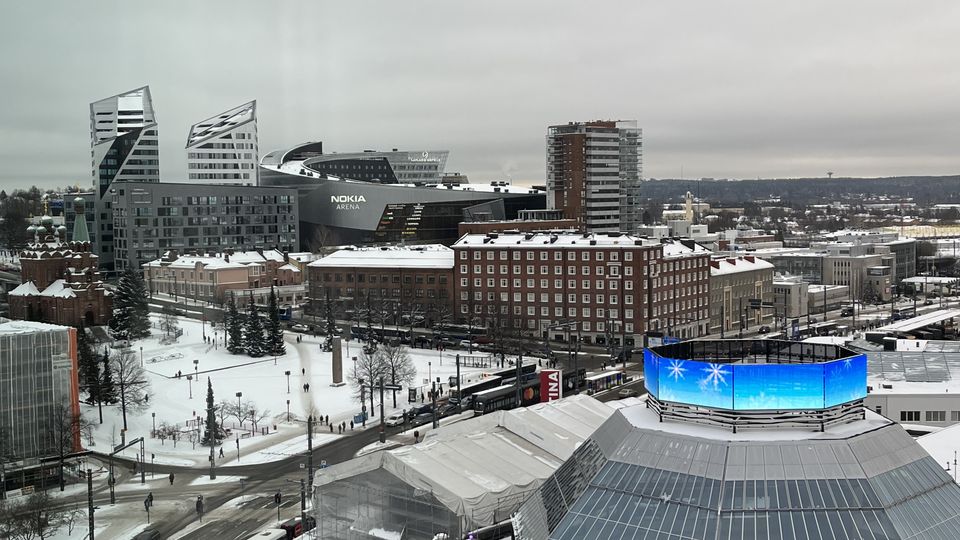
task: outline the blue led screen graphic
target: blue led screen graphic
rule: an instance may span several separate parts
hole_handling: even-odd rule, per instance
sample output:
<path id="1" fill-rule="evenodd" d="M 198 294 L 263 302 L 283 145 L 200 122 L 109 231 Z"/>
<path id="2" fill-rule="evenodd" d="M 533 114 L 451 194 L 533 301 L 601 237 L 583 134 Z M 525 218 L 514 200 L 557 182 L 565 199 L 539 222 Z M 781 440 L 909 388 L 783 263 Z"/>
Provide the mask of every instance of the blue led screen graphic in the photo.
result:
<path id="1" fill-rule="evenodd" d="M 858 399 L 863 399 L 866 395 L 867 356 L 862 354 L 856 356 L 827 363 L 824 367 L 825 406 L 830 407 Z"/>
<path id="2" fill-rule="evenodd" d="M 866 355 L 859 355 L 839 360 L 810 364 L 791 363 L 747 364 L 728 364 L 666 358 L 644 350 L 645 387 L 651 394 L 661 400 L 731 410 L 798 410 L 821 409 L 864 398 L 866 394 Z"/>
<path id="3" fill-rule="evenodd" d="M 733 373 L 731 364 L 712 363 L 664 358 L 659 358 L 659 399 L 669 401 L 694 404 L 717 408 L 733 409 Z"/>
<path id="4" fill-rule="evenodd" d="M 658 372 L 658 361 L 660 357 L 649 350 L 645 348 L 643 351 L 644 369 L 644 383 L 647 391 L 655 397 L 659 397 Z"/>
<path id="5" fill-rule="evenodd" d="M 734 396 L 735 408 L 742 410 L 823 409 L 824 397 L 823 364 L 733 364 L 735 384 Z"/>

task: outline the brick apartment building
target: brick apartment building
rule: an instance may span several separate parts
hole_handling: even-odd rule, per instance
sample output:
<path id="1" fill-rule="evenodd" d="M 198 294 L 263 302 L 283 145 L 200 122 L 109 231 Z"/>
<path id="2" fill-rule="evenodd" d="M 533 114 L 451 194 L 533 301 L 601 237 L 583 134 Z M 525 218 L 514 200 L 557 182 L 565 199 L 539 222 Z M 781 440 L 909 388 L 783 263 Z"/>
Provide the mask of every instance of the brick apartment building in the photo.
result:
<path id="1" fill-rule="evenodd" d="M 390 246 L 343 249 L 307 264 L 310 300 L 307 310 L 311 315 L 322 316 L 326 297 L 329 296 L 340 316 L 356 320 L 365 319 L 367 310 L 376 324 L 405 324 L 411 315 L 430 324 L 439 317 L 452 318 L 454 311 L 453 250 L 441 245 L 417 245 L 413 246 Z"/>
<path id="2" fill-rule="evenodd" d="M 598 234 L 561 232 L 537 233 L 507 232 L 465 235 L 454 244 L 457 315 L 463 320 L 471 314 L 485 324 L 495 316 L 524 334 L 539 339 L 563 340 L 567 330 L 557 327 L 558 323 L 574 321 L 583 343 L 642 345 L 644 332 L 656 331 L 683 338 L 694 337 L 708 333 L 709 251 L 690 241 L 654 240 L 617 233 Z"/>
<path id="3" fill-rule="evenodd" d="M 266 250 L 234 251 L 229 249 L 222 253 L 212 254 L 179 254 L 174 250 L 165 253 L 163 257 L 143 264 L 144 277 L 151 294 L 158 293 L 191 299 L 219 303 L 226 301 L 228 293 L 244 295 L 259 291 L 255 300 L 256 304 L 264 304 L 264 295 L 268 295 L 270 286 L 276 287 L 281 296 L 281 303 L 287 300 L 282 296 L 284 288 L 303 288 L 303 274 L 298 265 L 291 263 L 288 254 L 277 250 Z"/>

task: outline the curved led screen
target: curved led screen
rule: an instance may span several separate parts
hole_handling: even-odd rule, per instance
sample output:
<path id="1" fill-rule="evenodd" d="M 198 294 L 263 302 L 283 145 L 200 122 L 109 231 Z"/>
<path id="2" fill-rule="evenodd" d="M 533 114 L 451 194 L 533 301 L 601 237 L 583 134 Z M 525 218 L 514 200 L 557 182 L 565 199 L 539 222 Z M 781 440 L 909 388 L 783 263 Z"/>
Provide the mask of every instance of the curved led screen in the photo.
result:
<path id="1" fill-rule="evenodd" d="M 660 400 L 730 410 L 804 410 L 828 408 L 865 397 L 867 368 L 865 354 L 821 363 L 762 363 L 758 364 L 716 363 L 660 357 L 648 350 L 644 350 L 645 387 L 649 393 Z"/>

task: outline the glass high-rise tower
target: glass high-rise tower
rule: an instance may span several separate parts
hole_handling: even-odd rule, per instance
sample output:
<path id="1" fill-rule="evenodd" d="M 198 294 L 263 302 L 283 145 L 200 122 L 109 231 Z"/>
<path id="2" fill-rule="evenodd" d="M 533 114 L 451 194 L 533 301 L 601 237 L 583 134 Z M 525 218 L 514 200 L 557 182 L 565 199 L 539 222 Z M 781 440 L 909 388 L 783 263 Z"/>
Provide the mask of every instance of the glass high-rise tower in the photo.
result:
<path id="1" fill-rule="evenodd" d="M 130 181 L 159 182 L 159 169 L 157 124 L 149 87 L 145 86 L 90 103 L 91 148 L 92 177 L 95 194 L 95 229 L 91 235 L 94 247 L 100 258 L 101 268 L 108 272 L 114 271 L 113 252 L 113 220 L 109 189 L 114 182 Z"/>

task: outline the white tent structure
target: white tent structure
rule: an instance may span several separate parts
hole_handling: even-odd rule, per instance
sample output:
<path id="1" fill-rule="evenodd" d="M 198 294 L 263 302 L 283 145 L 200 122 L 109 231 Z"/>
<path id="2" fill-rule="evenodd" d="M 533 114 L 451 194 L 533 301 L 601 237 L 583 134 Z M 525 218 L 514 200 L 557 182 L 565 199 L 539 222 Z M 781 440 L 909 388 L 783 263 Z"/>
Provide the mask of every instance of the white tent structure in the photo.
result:
<path id="1" fill-rule="evenodd" d="M 562 400 L 509 411 L 501 411 L 449 425 L 434 431 L 421 443 L 373 453 L 319 471 L 315 476 L 314 507 L 319 509 L 318 522 L 329 529 L 320 532 L 322 538 L 389 538 L 401 533 L 404 538 L 431 538 L 433 533 L 444 532 L 454 537 L 468 530 L 505 520 L 516 510 L 530 492 L 538 487 L 614 412 L 613 408 L 588 396 L 574 396 Z M 437 507 L 427 510 L 422 503 Z"/>

